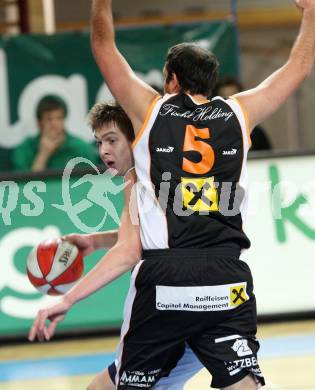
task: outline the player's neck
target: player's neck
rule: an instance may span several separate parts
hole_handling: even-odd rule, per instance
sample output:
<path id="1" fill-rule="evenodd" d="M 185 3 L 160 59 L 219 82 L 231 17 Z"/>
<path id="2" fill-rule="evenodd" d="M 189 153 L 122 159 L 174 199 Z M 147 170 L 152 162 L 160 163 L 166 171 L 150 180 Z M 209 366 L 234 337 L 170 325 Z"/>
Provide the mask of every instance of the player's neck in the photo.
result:
<path id="1" fill-rule="evenodd" d="M 203 104 L 207 102 L 209 102 L 209 101 L 206 96 L 204 96 L 199 94 L 193 95 L 195 94 L 191 94 L 187 92 L 185 93 L 192 99 L 194 103 L 199 104 Z"/>

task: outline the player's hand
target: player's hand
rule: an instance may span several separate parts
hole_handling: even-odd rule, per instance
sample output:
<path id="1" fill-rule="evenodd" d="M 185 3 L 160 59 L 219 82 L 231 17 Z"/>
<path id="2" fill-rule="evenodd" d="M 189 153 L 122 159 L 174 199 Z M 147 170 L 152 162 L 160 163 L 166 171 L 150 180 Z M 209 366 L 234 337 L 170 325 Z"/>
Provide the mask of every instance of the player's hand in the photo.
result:
<path id="1" fill-rule="evenodd" d="M 57 324 L 63 320 L 67 312 L 71 308 L 71 303 L 67 301 L 66 296 L 64 296 L 61 301 L 46 308 L 39 311 L 35 319 L 32 327 L 29 333 L 28 337 L 29 341 L 33 341 L 37 338 L 41 342 L 45 340 L 49 341 L 54 334 Z M 47 321 L 51 322 L 47 325 Z"/>
<path id="2" fill-rule="evenodd" d="M 69 234 L 71 235 L 66 235 L 60 238 L 64 241 L 68 241 L 76 246 L 82 252 L 82 256 L 85 257 L 87 256 L 96 250 L 95 247 L 94 241 L 92 235 L 86 234 Z"/>

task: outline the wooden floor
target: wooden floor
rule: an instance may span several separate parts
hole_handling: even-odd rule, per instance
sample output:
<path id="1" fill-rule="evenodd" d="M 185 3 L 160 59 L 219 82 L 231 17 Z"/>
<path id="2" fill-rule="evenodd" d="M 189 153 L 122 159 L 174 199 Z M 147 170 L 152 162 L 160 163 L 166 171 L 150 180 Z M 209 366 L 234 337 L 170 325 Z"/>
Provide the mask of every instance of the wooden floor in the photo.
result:
<path id="1" fill-rule="evenodd" d="M 309 351 L 304 355 L 296 355 L 288 353 L 288 356 L 274 357 L 261 357 L 260 364 L 265 376 L 267 383 L 266 390 L 315 390 L 315 348 L 313 352 Z M 115 350 L 117 338 L 97 339 L 55 342 L 42 344 L 26 344 L 14 346 L 1 347 L 0 352 L 0 361 L 11 361 L 23 359 L 38 359 L 50 357 L 59 357 L 64 356 L 111 352 Z M 71 390 L 85 389 L 87 384 L 92 378 L 91 374 L 83 376 L 74 376 L 35 380 L 7 382 L 0 382 L 0 390 Z M 270 342 L 284 336 L 297 336 L 315 336 L 315 321 L 308 321 L 306 322 L 286 323 L 267 325 L 260 325 L 258 335 L 260 339 Z M 208 373 L 204 369 L 189 381 L 184 390 L 197 390 L 208 389 L 211 379 Z"/>

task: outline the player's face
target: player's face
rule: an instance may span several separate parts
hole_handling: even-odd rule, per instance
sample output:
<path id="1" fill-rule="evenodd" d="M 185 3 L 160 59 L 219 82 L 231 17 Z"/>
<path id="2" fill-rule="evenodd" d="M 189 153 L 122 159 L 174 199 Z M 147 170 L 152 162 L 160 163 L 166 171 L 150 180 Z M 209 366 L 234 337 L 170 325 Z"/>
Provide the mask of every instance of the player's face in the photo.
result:
<path id="1" fill-rule="evenodd" d="M 100 128 L 96 130 L 94 134 L 99 151 L 99 154 L 103 162 L 110 168 L 117 170 L 119 175 L 124 175 L 128 169 L 132 168 L 133 161 L 131 148 L 131 144 L 127 139 L 124 134 L 115 123 L 109 123 L 104 125 Z"/>
<path id="2" fill-rule="evenodd" d="M 64 123 L 65 115 L 63 110 L 61 109 L 56 109 L 58 110 L 53 110 L 44 112 L 39 120 L 39 127 L 42 134 L 49 135 L 53 135 L 57 137 L 63 133 L 64 133 Z"/>

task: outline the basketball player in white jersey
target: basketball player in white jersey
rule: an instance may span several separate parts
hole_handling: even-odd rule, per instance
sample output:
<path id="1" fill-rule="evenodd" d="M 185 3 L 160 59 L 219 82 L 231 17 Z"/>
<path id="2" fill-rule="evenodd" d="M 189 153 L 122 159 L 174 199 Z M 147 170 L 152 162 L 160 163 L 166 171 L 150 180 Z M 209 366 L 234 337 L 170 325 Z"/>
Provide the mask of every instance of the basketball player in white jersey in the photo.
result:
<path id="1" fill-rule="evenodd" d="M 134 140 L 134 131 L 130 120 L 121 107 L 116 104 L 111 104 L 99 103 L 92 108 L 89 114 L 89 124 L 94 134 L 100 157 L 106 166 L 114 170 L 116 174 L 124 176 L 133 169 L 133 158 L 131 148 L 132 143 Z M 183 356 L 175 369 L 171 371 L 170 375 L 159 382 L 155 388 L 157 390 L 169 389 L 170 390 L 179 390 L 183 389 L 185 382 L 195 374 L 203 367 L 201 363 L 193 353 L 190 348 L 187 347 Z M 99 249 L 111 249 L 117 243 L 118 237 L 118 230 L 102 232 L 91 234 L 73 234 L 62 237 L 63 239 L 71 242 L 76 245 L 82 252 L 84 257 Z M 96 376 L 89 388 L 98 388 L 104 390 L 114 390 L 115 386 L 116 366 L 114 361 L 109 367 Z"/>
<path id="2" fill-rule="evenodd" d="M 133 160 L 131 145 L 134 140 L 134 131 L 130 120 L 121 107 L 116 104 L 111 104 L 99 103 L 92 108 L 89 114 L 89 124 L 93 131 L 98 148 L 100 157 L 106 166 L 114 171 L 116 175 L 128 176 L 130 181 L 130 174 L 134 183 Z M 111 249 L 118 242 L 118 230 L 107 231 L 91 234 L 72 234 L 61 237 L 64 240 L 70 241 L 79 248 L 84 257 L 100 249 Z M 189 379 L 201 369 L 202 365 L 190 349 L 187 348 L 184 355 L 175 370 L 166 378 L 156 386 L 156 390 L 170 389 L 171 390 L 182 390 L 185 382 Z M 114 390 L 115 386 L 116 366 L 114 361 L 109 367 L 96 376 L 89 388 L 98 388 L 104 390 Z M 135 204 L 134 216 L 137 213 Z M 126 203 L 129 204 L 130 200 Z"/>

